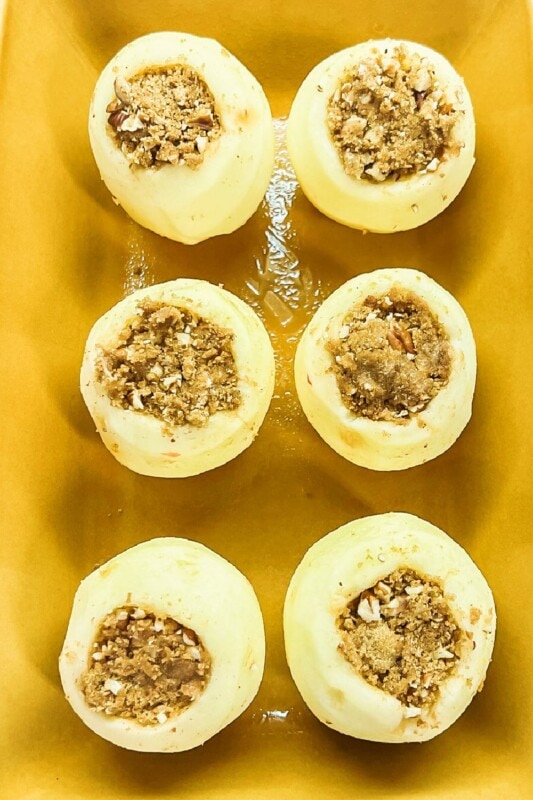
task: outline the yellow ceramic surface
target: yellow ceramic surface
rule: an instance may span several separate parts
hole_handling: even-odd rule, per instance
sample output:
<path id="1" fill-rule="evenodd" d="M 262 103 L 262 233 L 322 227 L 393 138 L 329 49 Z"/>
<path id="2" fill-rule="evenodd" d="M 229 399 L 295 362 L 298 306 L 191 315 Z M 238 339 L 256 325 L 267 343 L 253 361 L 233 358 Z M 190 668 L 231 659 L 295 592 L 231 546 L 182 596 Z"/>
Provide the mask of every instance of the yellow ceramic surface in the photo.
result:
<path id="1" fill-rule="evenodd" d="M 426 800 L 531 797 L 532 640 L 531 612 L 531 371 L 532 61 L 530 6 L 525 0 L 446 2 L 439 0 L 371 3 L 263 0 L 252 3 L 155 1 L 10 0 L 7 7 L 0 66 L 1 197 L 0 246 L 2 381 L 0 588 L 1 651 L 0 797 L 14 799 L 217 798 L 422 798 Z M 286 115 L 299 84 L 311 68 L 330 53 L 367 38 L 389 36 L 422 42 L 443 53 L 466 79 L 477 118 L 477 164 L 460 197 L 435 220 L 411 232 L 389 235 L 363 234 L 330 221 L 310 207 L 280 163 L 264 207 L 239 232 L 192 247 L 165 240 L 135 225 L 111 200 L 93 161 L 86 132 L 89 101 L 98 73 L 117 50 L 135 36 L 165 28 L 216 37 L 262 82 L 276 117 Z M 494 659 L 483 691 L 452 729 L 423 745 L 383 745 L 353 740 L 325 729 L 307 710 L 290 679 L 282 643 L 281 611 L 290 576 L 309 545 L 351 518 L 389 511 L 406 511 L 427 519 L 454 537 L 477 562 L 495 594 L 499 623 Z M 265 616 L 267 643 L 266 675 L 257 698 L 243 716 L 199 750 L 169 756 L 128 753 L 104 741 L 86 729 L 62 697 L 57 664 L 76 586 L 93 567 L 131 545 L 156 536 L 194 537 L 232 562 L 253 582 Z M 267 324 L 278 358 L 276 395 L 256 443 L 234 461 L 210 473 L 181 481 L 142 477 L 121 466 L 103 447 L 78 392 L 78 375 L 85 339 L 94 321 L 132 288 L 181 276 L 217 281 L 253 304 Z M 456 296 L 470 318 L 477 344 L 479 370 L 472 420 L 455 446 L 434 461 L 399 473 L 376 473 L 349 464 L 323 443 L 305 419 L 295 397 L 291 366 L 296 339 L 321 300 L 351 276 L 384 266 L 409 266 L 423 270 Z"/>

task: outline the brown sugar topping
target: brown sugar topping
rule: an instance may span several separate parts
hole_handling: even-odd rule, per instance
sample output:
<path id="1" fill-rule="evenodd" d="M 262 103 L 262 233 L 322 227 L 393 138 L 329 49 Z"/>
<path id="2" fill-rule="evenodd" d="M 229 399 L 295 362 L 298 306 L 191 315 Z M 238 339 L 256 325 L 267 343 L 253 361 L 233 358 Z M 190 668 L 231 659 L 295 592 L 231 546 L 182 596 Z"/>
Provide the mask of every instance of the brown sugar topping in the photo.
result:
<path id="1" fill-rule="evenodd" d="M 171 426 L 192 425 L 199 427 L 206 425 L 211 415 L 219 411 L 236 409 L 241 401 L 235 362 L 232 349 L 233 333 L 205 320 L 186 309 L 144 299 L 137 307 L 137 314 L 119 334 L 115 345 L 107 349 L 102 347 L 95 365 L 96 380 L 103 386 L 112 404 L 117 407 L 151 415 Z"/>
<path id="2" fill-rule="evenodd" d="M 206 147 L 221 134 L 221 122 L 215 108 L 215 100 L 206 83 L 194 69 L 184 64 L 165 67 L 148 69 L 128 79 L 122 76 L 116 78 L 114 86 L 116 96 L 107 107 L 108 121 L 117 142 L 130 164 L 145 168 L 156 167 L 166 164 L 182 164 L 194 169 L 202 163 Z"/>
<path id="3" fill-rule="evenodd" d="M 211 663 L 209 655 L 196 633 L 169 617 L 163 618 L 136 607 L 121 607 L 108 614 L 103 621 L 93 644 L 87 669 L 80 680 L 87 704 L 97 711 L 110 715 L 134 720 L 142 725 L 162 724 L 194 702 L 204 689 L 209 679 Z"/>
<path id="4" fill-rule="evenodd" d="M 401 568 L 386 576 L 354 599 L 341 614 L 338 622 L 341 633 L 340 651 L 368 683 L 399 699 L 409 710 L 408 716 L 418 716 L 421 708 L 429 708 L 437 698 L 441 685 L 453 671 L 459 658 L 464 637 L 455 620 L 444 596 L 442 587 L 437 580 L 421 576 L 411 569 Z"/>
<path id="5" fill-rule="evenodd" d="M 449 380 L 451 361 L 449 340 L 442 326 L 422 299 L 411 292 L 393 286 L 388 294 L 381 297 L 368 296 L 363 303 L 352 309 L 343 321 L 338 339 L 331 340 L 327 346 L 333 358 L 333 367 L 342 402 L 353 413 L 374 420 L 394 421 L 400 423 L 425 408 Z"/>
<path id="6" fill-rule="evenodd" d="M 356 178 L 379 182 L 423 171 L 434 172 L 445 158 L 457 155 L 463 145 L 454 137 L 454 128 L 461 112 L 457 109 L 436 77 L 434 68 L 427 58 L 410 52 L 403 45 L 389 48 L 382 52 L 376 49 L 371 57 L 365 58 L 344 74 L 336 90 L 329 100 L 327 111 L 328 128 L 346 173 Z"/>

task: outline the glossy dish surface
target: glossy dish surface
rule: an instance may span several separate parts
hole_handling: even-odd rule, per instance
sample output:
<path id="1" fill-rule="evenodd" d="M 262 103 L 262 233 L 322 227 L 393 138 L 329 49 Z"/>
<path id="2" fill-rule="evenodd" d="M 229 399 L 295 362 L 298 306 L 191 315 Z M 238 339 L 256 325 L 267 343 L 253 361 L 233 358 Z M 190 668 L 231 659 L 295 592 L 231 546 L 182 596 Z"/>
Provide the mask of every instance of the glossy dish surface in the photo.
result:
<path id="1" fill-rule="evenodd" d="M 355 15 L 352 2 L 258 2 L 244 22 L 240 4 L 213 0 L 187 7 L 186 18 L 173 2 L 145 2 L 118 0 L 104 4 L 37 0 L 8 2 L 0 66 L 0 127 L 3 145 L 0 220 L 3 384 L 0 445 L 2 488 L 0 554 L 0 619 L 5 638 L 0 673 L 4 703 L 0 733 L 0 796 L 41 800 L 163 798 L 186 796 L 191 800 L 340 799 L 354 793 L 379 800 L 473 800 L 526 799 L 531 787 L 533 633 L 529 614 L 532 514 L 529 420 L 532 414 L 530 240 L 533 120 L 531 18 L 526 0 L 368 4 Z M 87 114 L 96 79 L 113 54 L 140 34 L 185 26 L 190 33 L 219 40 L 259 79 L 272 106 L 278 145 L 295 92 L 313 66 L 335 51 L 372 38 L 403 38 L 423 43 L 442 53 L 465 79 L 476 114 L 476 164 L 461 194 L 440 216 L 415 230 L 386 236 L 360 232 L 338 224 L 316 211 L 301 193 L 282 149 L 263 205 L 242 229 L 192 246 L 181 245 L 138 226 L 112 202 L 95 165 L 87 135 Z M 401 746 L 359 741 L 326 729 L 307 709 L 291 679 L 283 648 L 282 608 L 291 576 L 311 544 L 350 520 L 393 511 L 411 512 L 447 532 L 476 562 L 494 593 L 499 628 L 486 685 L 458 722 L 431 742 Z M 103 740 L 85 727 L 63 697 L 57 665 L 76 589 L 85 575 L 128 547 L 158 536 L 198 540 L 235 565 L 253 585 L 264 616 L 267 647 L 264 679 L 256 698 L 240 717 L 200 748 L 172 755 L 128 752 Z M 236 460 L 196 477 L 172 480 L 137 475 L 118 463 L 103 445 L 79 393 L 79 373 L 86 337 L 97 319 L 132 290 L 179 277 L 210 280 L 252 304 L 269 330 L 277 362 L 273 400 L 257 439 Z M 437 459 L 407 470 L 379 473 L 350 464 L 320 440 L 299 407 L 292 375 L 295 345 L 320 303 L 349 278 L 381 268 L 406 265 L 424 272 L 457 298 L 470 320 L 477 348 L 478 371 L 472 418 L 457 442 Z"/>

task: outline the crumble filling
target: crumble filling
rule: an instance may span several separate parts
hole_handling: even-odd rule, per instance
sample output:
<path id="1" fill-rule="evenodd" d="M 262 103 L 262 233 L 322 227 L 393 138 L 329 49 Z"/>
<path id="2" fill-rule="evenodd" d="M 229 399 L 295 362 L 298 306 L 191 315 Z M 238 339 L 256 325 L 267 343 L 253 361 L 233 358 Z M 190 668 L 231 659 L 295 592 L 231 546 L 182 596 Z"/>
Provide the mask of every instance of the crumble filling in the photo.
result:
<path id="1" fill-rule="evenodd" d="M 182 164 L 193 169 L 199 167 L 203 160 L 206 147 L 221 134 L 221 121 L 216 111 L 214 98 L 206 83 L 196 71 L 187 65 L 176 65 L 145 70 L 128 79 L 119 75 L 114 83 L 115 97 L 107 107 L 108 121 L 118 145 L 132 166 L 147 168 L 160 166 L 164 164 Z"/>
<path id="2" fill-rule="evenodd" d="M 375 420 L 394 421 L 400 423 L 425 408 L 428 404 L 448 382 L 451 369 L 451 357 L 449 340 L 442 326 L 430 309 L 426 302 L 411 292 L 393 286 L 388 294 L 380 297 L 368 296 L 363 303 L 353 308 L 343 320 L 339 338 L 330 340 L 326 346 L 333 358 L 333 369 L 343 404 L 356 415 Z"/>
<path id="3" fill-rule="evenodd" d="M 341 614 L 338 622 L 341 634 L 340 652 L 368 683 L 381 689 L 399 700 L 408 707 L 408 716 L 418 717 L 421 709 L 429 708 L 437 698 L 441 685 L 452 672 L 460 656 L 463 634 L 454 619 L 439 582 L 432 578 L 423 577 L 411 569 L 400 568 L 385 577 L 353 600 Z"/>
<path id="4" fill-rule="evenodd" d="M 113 348 L 101 348 L 95 364 L 96 377 L 114 406 L 151 415 L 171 426 L 193 425 L 199 427 L 206 425 L 211 415 L 219 411 L 236 409 L 241 401 L 236 368 L 232 347 L 234 336 L 232 332 L 222 328 L 185 309 L 145 299 L 138 306 L 136 315 L 119 334 Z"/>
<path id="5" fill-rule="evenodd" d="M 445 158 L 457 155 L 463 145 L 454 137 L 454 128 L 460 113 L 437 78 L 434 67 L 425 56 L 410 52 L 403 45 L 389 48 L 382 52 L 376 49 L 373 55 L 362 60 L 343 75 L 327 106 L 327 125 L 345 172 L 351 176 L 373 182 L 379 182 L 425 171 L 434 172 Z"/>
<path id="6" fill-rule="evenodd" d="M 209 679 L 211 664 L 210 656 L 195 632 L 169 617 L 163 618 L 138 607 L 119 607 L 105 617 L 93 643 L 88 668 L 80 680 L 87 704 L 99 712 L 132 720 L 142 725 L 162 724 L 194 702 L 203 691 Z"/>

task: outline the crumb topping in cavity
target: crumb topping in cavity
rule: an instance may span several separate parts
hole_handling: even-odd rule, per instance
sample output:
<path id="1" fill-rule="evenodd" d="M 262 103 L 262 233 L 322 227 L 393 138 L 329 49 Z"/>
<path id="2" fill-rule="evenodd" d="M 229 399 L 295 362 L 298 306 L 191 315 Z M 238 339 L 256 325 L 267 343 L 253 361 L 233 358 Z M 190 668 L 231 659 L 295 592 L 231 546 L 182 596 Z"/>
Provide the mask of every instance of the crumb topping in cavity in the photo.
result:
<path id="1" fill-rule="evenodd" d="M 455 138 L 454 128 L 461 112 L 455 106 L 444 85 L 437 80 L 434 67 L 426 57 L 409 51 L 402 45 L 389 48 L 382 52 L 376 48 L 372 56 L 363 59 L 343 75 L 337 88 L 329 100 L 327 110 L 327 126 L 347 175 L 377 183 L 424 171 L 435 172 L 443 159 L 458 155 L 463 144 Z"/>
<path id="2" fill-rule="evenodd" d="M 234 333 L 198 316 L 186 309 L 144 299 L 138 306 L 136 315 L 119 334 L 113 348 L 101 348 L 95 364 L 95 376 L 114 406 L 151 415 L 171 426 L 192 425 L 199 427 L 206 425 L 211 415 L 219 411 L 236 409 L 241 401 L 236 368 L 232 347 Z"/>
<path id="3" fill-rule="evenodd" d="M 119 607 L 106 616 L 102 623 L 92 646 L 88 667 L 80 680 L 86 703 L 97 711 L 110 715 L 134 720 L 142 725 L 162 724 L 194 702 L 206 687 L 210 675 L 211 658 L 196 633 L 169 617 L 164 618 L 136 607 Z"/>
<path id="4" fill-rule="evenodd" d="M 408 291 L 393 286 L 388 294 L 380 297 L 368 296 L 363 303 L 352 309 L 343 321 L 338 339 L 331 339 L 326 346 L 333 358 L 333 369 L 343 404 L 356 415 L 375 420 L 403 422 L 426 407 L 429 403 L 448 382 L 451 369 L 451 358 L 449 340 L 442 326 L 423 299 Z"/>
<path id="5" fill-rule="evenodd" d="M 185 64 L 149 69 L 141 72 L 128 79 L 121 75 L 116 78 L 114 88 L 116 97 L 107 105 L 108 121 L 118 145 L 132 166 L 148 168 L 169 164 L 182 164 L 194 169 L 202 163 L 206 147 L 221 134 L 221 121 L 216 111 L 214 98 L 206 83 L 196 71 Z"/>
<path id="6" fill-rule="evenodd" d="M 452 673 L 459 658 L 464 636 L 455 620 L 444 596 L 441 584 L 435 579 L 421 576 L 411 569 L 401 568 L 388 575 L 353 600 L 341 614 L 338 622 L 341 633 L 340 651 L 366 681 L 400 700 L 407 708 L 407 716 L 417 716 L 436 701 L 442 682 Z"/>

